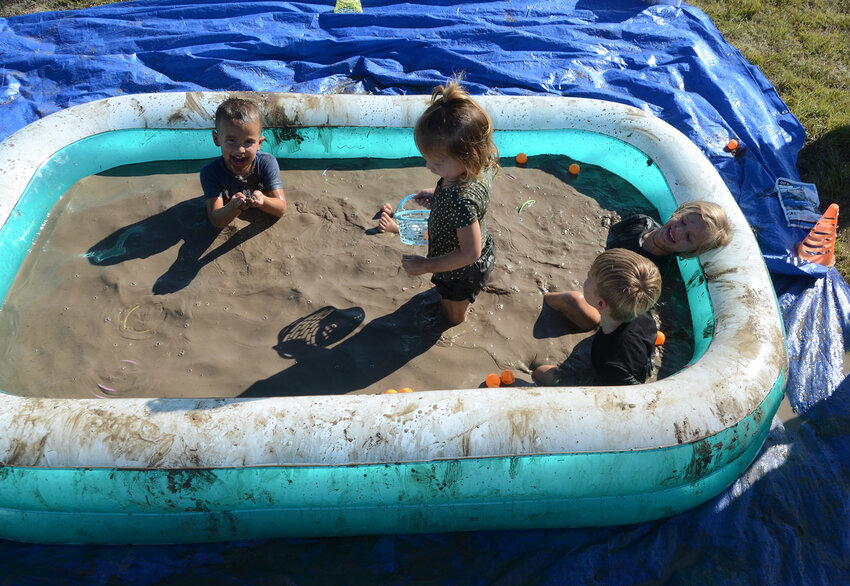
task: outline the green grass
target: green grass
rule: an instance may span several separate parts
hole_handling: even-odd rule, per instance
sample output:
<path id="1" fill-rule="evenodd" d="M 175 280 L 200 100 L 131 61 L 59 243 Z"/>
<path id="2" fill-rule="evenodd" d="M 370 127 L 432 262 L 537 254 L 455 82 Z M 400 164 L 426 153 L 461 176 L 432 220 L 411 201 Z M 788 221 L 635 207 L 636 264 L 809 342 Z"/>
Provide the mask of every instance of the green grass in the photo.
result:
<path id="1" fill-rule="evenodd" d="M 37 12 L 79 9 L 106 4 L 115 3 L 109 0 L 45 0 L 41 1 L 37 0 L 0 0 L 0 17 L 6 17 Z"/>
<path id="2" fill-rule="evenodd" d="M 740 51 L 748 61 L 759 67 L 806 130 L 807 138 L 798 160 L 798 170 L 803 180 L 817 185 L 823 209 L 832 202 L 838 203 L 845 213 L 839 216 L 839 241 L 836 249 L 837 267 L 846 280 L 850 280 L 850 0 L 692 0 L 688 2 L 708 14 L 725 38 Z M 2 0 L 0 15 L 4 17 L 39 11 L 76 9 L 110 3 L 106 0 Z"/>
<path id="3" fill-rule="evenodd" d="M 844 214 L 839 213 L 839 235 L 836 250 L 836 266 L 846 281 L 850 275 L 850 2 L 846 0 L 740 0 L 734 3 L 727 0 L 691 0 L 691 4 L 706 13 L 726 39 L 740 51 L 748 61 L 759 67 L 806 130 L 807 138 L 799 157 L 797 166 L 802 180 L 817 185 L 823 212 L 830 203 L 838 203 Z"/>

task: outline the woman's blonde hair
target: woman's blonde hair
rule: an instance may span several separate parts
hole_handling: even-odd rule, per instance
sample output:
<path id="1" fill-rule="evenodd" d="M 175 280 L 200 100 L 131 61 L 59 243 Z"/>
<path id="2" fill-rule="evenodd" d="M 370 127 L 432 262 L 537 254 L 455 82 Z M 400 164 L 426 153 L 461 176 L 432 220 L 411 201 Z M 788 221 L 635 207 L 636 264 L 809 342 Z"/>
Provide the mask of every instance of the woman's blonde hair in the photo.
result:
<path id="1" fill-rule="evenodd" d="M 424 156 L 435 155 L 446 155 L 458 160 L 466 170 L 461 180 L 469 180 L 476 177 L 489 167 L 498 166 L 499 152 L 493 141 L 493 126 L 489 115 L 470 97 L 457 80 L 451 80 L 445 86 L 439 85 L 432 91 L 431 104 L 417 121 L 414 131 L 414 138 L 418 149 Z"/>
<path id="2" fill-rule="evenodd" d="M 659 270 L 653 262 L 640 254 L 621 248 L 614 248 L 605 251 L 596 257 L 590 268 L 590 273 L 599 296 L 606 301 L 610 309 L 610 314 L 613 319 L 620 322 L 628 322 L 649 310 L 657 301 L 661 293 L 662 281 Z"/>
<path id="3" fill-rule="evenodd" d="M 732 229 L 725 211 L 720 205 L 711 202 L 696 200 L 681 205 L 672 215 L 671 219 L 691 214 L 695 214 L 700 217 L 706 226 L 708 237 L 693 250 L 678 254 L 678 256 L 685 258 L 695 257 L 707 251 L 727 245 L 731 240 Z"/>

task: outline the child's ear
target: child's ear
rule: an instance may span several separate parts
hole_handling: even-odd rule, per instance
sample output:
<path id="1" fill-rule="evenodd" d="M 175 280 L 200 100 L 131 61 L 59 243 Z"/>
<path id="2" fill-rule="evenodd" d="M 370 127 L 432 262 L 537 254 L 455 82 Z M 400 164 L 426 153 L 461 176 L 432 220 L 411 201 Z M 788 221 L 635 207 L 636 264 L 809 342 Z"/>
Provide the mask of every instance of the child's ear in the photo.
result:
<path id="1" fill-rule="evenodd" d="M 219 142 L 217 131 L 215 130 L 216 129 L 212 130 L 212 135 L 214 143 L 217 146 L 221 146 Z"/>
<path id="2" fill-rule="evenodd" d="M 261 133 L 258 143 L 258 145 L 262 145 L 262 144 L 265 140 L 265 138 Z"/>
<path id="3" fill-rule="evenodd" d="M 600 313 L 608 307 L 609 305 L 607 301 L 601 297 L 599 297 L 596 306 L 597 309 Z"/>

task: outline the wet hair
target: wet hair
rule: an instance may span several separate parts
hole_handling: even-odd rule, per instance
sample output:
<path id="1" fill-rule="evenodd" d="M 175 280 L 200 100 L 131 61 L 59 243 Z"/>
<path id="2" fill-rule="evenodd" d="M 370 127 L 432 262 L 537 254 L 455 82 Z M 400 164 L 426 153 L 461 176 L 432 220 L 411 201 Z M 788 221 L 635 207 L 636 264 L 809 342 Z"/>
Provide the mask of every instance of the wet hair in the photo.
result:
<path id="1" fill-rule="evenodd" d="M 259 119 L 261 126 L 263 125 L 262 115 L 259 109 L 255 103 L 249 100 L 233 97 L 235 98 L 229 98 L 220 104 L 216 110 L 215 117 L 215 125 L 218 130 L 219 124 L 222 120 L 234 121 L 241 123 L 249 123 Z"/>
<path id="2" fill-rule="evenodd" d="M 489 115 L 470 97 L 457 80 L 451 80 L 445 86 L 439 85 L 432 91 L 431 104 L 417 121 L 414 131 L 414 138 L 418 149 L 424 156 L 435 155 L 449 156 L 457 160 L 463 165 L 465 172 L 461 179 L 465 181 L 479 176 L 485 169 L 498 166 L 499 152 L 493 141 L 493 126 Z"/>
<path id="3" fill-rule="evenodd" d="M 598 256 L 591 265 L 590 272 L 599 296 L 607 302 L 613 319 L 620 322 L 628 322 L 649 310 L 657 301 L 661 293 L 662 281 L 659 270 L 653 262 L 640 254 L 621 248 L 614 248 L 605 251 Z"/>
<path id="4" fill-rule="evenodd" d="M 724 209 L 719 205 L 711 202 L 696 200 L 681 205 L 672 215 L 670 219 L 692 214 L 698 215 L 706 225 L 708 238 L 694 249 L 683 253 L 678 253 L 678 256 L 685 258 L 695 257 L 707 251 L 728 245 L 731 240 L 732 228 Z"/>

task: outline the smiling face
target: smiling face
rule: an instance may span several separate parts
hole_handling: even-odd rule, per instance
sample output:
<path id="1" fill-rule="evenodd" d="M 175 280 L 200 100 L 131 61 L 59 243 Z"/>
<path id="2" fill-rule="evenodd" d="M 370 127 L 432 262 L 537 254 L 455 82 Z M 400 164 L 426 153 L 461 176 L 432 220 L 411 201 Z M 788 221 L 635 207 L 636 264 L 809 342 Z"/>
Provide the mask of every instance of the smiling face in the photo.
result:
<path id="1" fill-rule="evenodd" d="M 690 213 L 672 217 L 653 235 L 654 244 L 667 254 L 681 254 L 691 252 L 708 239 L 709 235 L 707 226 L 703 219 L 696 213 Z"/>
<path id="2" fill-rule="evenodd" d="M 262 126 L 260 120 L 253 120 L 245 122 L 230 120 L 221 120 L 218 124 L 217 130 L 213 131 L 213 137 L 215 144 L 221 148 L 222 155 L 225 166 L 232 174 L 239 176 L 244 176 L 250 171 L 257 154 L 264 139 L 262 135 Z"/>

